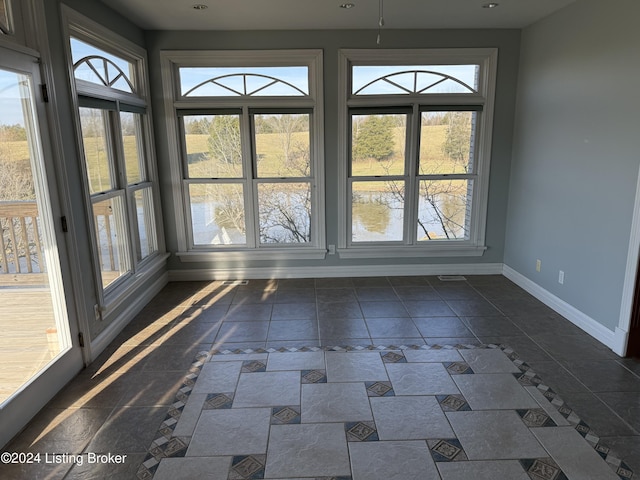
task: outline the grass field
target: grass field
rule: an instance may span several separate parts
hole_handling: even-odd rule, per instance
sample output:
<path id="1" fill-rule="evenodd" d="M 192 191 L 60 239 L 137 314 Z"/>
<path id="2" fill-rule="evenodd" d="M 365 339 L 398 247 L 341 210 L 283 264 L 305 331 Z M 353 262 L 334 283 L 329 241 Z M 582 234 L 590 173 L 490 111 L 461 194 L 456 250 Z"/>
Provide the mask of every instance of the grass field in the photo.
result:
<path id="1" fill-rule="evenodd" d="M 291 135 L 290 149 L 294 153 L 290 156 L 297 158 L 287 166 L 283 165 L 283 135 L 271 133 L 257 135 L 256 148 L 259 159 L 258 174 L 262 177 L 276 177 L 305 176 L 304 171 L 308 164 L 309 136 L 307 132 L 296 132 Z M 422 140 L 420 149 L 421 173 L 426 174 L 453 173 L 464 173 L 464 166 L 447 157 L 443 150 L 447 127 L 443 125 L 422 127 Z M 201 153 L 203 160 L 192 163 L 189 168 L 190 176 L 195 178 L 230 177 L 242 177 L 239 164 L 230 173 L 228 165 L 222 167 L 216 162 L 206 159 L 209 152 L 208 135 L 199 135 L 191 134 L 186 136 L 186 153 L 192 158 Z M 399 175 L 404 174 L 404 145 L 405 137 L 403 128 L 397 128 L 395 132 L 396 153 L 389 159 L 381 161 L 371 159 L 354 161 L 352 167 L 352 176 Z M 103 138 L 85 138 L 84 143 L 92 192 L 96 192 L 108 189 L 110 174 Z M 11 161 L 29 159 L 29 149 L 26 141 L 2 142 L 0 153 L 0 159 Z M 139 171 L 135 136 L 128 136 L 123 138 L 127 172 L 130 177 Z M 219 171 L 224 167 L 227 171 Z"/>

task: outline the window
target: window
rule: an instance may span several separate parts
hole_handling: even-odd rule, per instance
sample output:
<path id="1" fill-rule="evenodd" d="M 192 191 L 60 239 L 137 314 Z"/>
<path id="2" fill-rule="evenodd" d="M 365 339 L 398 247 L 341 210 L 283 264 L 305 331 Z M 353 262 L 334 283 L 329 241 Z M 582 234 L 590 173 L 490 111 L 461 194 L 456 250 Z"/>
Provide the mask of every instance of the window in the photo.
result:
<path id="1" fill-rule="evenodd" d="M 144 52 L 122 39 L 112 40 L 113 34 L 106 33 L 99 37 L 93 28 L 71 21 L 69 28 L 69 43 L 78 112 L 78 123 L 87 196 L 90 206 L 94 256 L 96 263 L 97 280 L 102 287 L 103 295 L 108 295 L 143 268 L 160 250 L 156 222 L 156 199 L 147 102 L 146 85 L 144 78 Z"/>
<path id="2" fill-rule="evenodd" d="M 183 54 L 164 53 L 166 69 L 175 73 L 165 78 L 167 89 L 174 92 L 170 107 L 176 111 L 175 134 L 177 138 L 174 170 L 182 189 L 176 196 L 182 208 L 177 214 L 183 234 L 180 257 L 184 261 L 222 252 L 244 258 L 278 254 L 298 258 L 320 258 L 324 255 L 323 242 L 321 145 L 322 106 L 319 87 L 321 56 L 317 51 L 274 52 L 191 52 Z"/>
<path id="3" fill-rule="evenodd" d="M 0 35 L 8 35 L 13 32 L 10 23 L 9 6 L 7 0 L 0 0 Z"/>
<path id="4" fill-rule="evenodd" d="M 340 255 L 344 257 L 438 255 L 482 255 L 484 242 L 495 68 L 495 51 L 367 51 L 347 50 L 341 54 L 341 90 L 344 96 L 341 103 L 342 192 L 340 198 L 344 213 L 341 223 Z"/>

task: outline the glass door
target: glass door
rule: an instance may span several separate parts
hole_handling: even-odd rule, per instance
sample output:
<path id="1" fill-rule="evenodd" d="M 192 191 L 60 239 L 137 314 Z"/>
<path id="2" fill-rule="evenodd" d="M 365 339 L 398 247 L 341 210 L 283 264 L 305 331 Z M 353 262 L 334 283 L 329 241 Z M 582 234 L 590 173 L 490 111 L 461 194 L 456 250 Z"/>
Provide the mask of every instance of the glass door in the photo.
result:
<path id="1" fill-rule="evenodd" d="M 40 93 L 39 67 L 36 58 L 0 48 L 0 355 L 0 424 L 9 427 L 0 433 L 0 447 L 16 433 L 44 403 L 82 367 L 81 351 L 72 339 L 77 338 L 77 325 L 70 324 L 62 272 L 66 265 L 60 255 L 63 239 L 57 235 L 54 220 L 60 222 L 54 171 L 46 129 L 46 116 Z"/>

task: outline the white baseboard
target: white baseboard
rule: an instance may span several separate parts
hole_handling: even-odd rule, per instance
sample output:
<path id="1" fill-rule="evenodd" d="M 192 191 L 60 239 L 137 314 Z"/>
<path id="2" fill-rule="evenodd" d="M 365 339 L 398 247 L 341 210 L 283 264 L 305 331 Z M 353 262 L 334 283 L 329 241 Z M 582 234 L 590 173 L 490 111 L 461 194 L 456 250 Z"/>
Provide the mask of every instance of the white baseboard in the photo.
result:
<path id="1" fill-rule="evenodd" d="M 141 292 L 136 292 L 135 298 L 132 298 L 126 309 L 105 328 L 96 338 L 91 341 L 90 348 L 90 361 L 94 361 L 116 337 L 124 328 L 142 309 L 145 305 L 149 303 L 154 296 L 156 296 L 169 281 L 169 277 L 168 273 L 164 273 L 145 290 Z"/>
<path id="2" fill-rule="evenodd" d="M 545 289 L 507 265 L 503 266 L 503 275 L 581 329 L 608 347 L 618 355 L 624 356 L 625 352 L 628 333 L 618 328 L 614 332 L 587 315 Z"/>
<path id="3" fill-rule="evenodd" d="M 360 277 L 375 276 L 445 275 L 443 274 L 479 275 L 502 274 L 503 267 L 502 263 L 489 263 L 485 264 L 442 264 L 420 265 L 382 265 L 348 266 L 291 267 L 268 267 L 213 269 L 169 270 L 169 281 L 175 281 L 230 280 L 235 279 L 294 278 Z"/>

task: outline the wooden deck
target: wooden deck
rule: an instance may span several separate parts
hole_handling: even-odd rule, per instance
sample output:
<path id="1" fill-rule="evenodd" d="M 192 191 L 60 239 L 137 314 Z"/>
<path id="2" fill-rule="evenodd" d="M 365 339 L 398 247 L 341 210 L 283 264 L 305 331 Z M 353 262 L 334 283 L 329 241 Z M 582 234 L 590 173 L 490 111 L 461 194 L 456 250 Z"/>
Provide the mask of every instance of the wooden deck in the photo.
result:
<path id="1" fill-rule="evenodd" d="M 32 289 L 26 288 L 0 288 L 0 403 L 10 396 L 35 374 L 51 361 L 60 351 L 53 313 L 51 295 L 46 287 Z"/>

